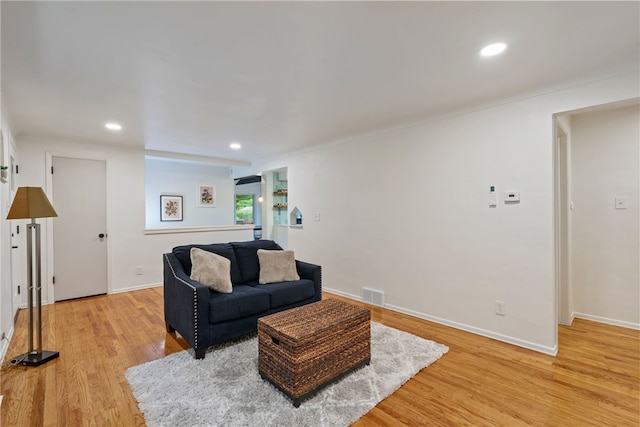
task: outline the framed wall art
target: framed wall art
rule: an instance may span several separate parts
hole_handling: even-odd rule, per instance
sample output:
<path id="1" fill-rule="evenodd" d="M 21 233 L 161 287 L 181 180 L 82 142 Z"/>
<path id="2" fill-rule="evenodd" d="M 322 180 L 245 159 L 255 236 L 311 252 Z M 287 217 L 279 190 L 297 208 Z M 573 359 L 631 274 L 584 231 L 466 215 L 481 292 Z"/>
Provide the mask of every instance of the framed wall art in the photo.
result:
<path id="1" fill-rule="evenodd" d="M 216 207 L 216 199 L 215 186 L 207 184 L 199 184 L 197 190 L 198 191 L 197 198 L 197 207 Z"/>
<path id="2" fill-rule="evenodd" d="M 160 221 L 183 221 L 183 197 L 176 195 L 161 195 L 160 198 L 161 214 Z"/>

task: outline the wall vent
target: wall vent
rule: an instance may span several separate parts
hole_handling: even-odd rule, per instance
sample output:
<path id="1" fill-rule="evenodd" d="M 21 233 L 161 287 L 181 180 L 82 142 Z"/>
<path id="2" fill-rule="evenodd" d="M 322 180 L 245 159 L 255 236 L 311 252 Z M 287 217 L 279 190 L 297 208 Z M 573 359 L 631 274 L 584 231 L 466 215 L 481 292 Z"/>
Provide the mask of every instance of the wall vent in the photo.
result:
<path id="1" fill-rule="evenodd" d="M 382 307 L 384 307 L 384 292 L 363 287 L 362 289 L 363 301 L 370 304 Z"/>

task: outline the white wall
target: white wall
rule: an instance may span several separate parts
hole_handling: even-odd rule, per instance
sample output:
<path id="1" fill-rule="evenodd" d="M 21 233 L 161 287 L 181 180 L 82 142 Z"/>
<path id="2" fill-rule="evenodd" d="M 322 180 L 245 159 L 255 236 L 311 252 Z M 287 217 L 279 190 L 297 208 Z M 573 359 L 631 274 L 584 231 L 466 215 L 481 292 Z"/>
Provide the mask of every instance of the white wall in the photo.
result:
<path id="1" fill-rule="evenodd" d="M 339 142 L 262 162 L 254 166 L 253 173 L 287 166 L 289 178 L 289 206 L 296 206 L 305 213 L 304 227 L 289 232 L 289 247 L 296 251 L 296 257 L 323 265 L 323 286 L 358 299 L 364 286 L 385 291 L 387 307 L 551 354 L 557 350 L 557 334 L 554 243 L 553 114 L 639 96 L 637 72 L 555 91 L 496 106 Z M 514 205 L 503 204 L 503 191 L 521 191 L 522 202 Z M 488 208 L 488 190 L 494 184 L 500 197 L 500 204 L 494 209 Z M 494 315 L 495 300 L 506 302 L 506 317 Z M 320 221 L 312 220 L 320 213 Z"/>
<path id="2" fill-rule="evenodd" d="M 163 159 L 145 158 L 145 177 L 146 221 L 146 228 L 165 228 L 207 226 L 230 225 L 234 223 L 235 200 L 234 195 L 234 181 L 229 175 L 229 167 L 225 167 L 187 162 L 180 162 Z M 160 222 L 160 195 L 183 195 L 183 221 L 177 222 Z M 216 207 L 197 207 L 198 193 L 198 187 L 202 184 L 215 186 Z"/>
<path id="3" fill-rule="evenodd" d="M 288 167 L 289 205 L 298 207 L 305 215 L 304 227 L 289 232 L 289 246 L 299 258 L 322 264 L 324 286 L 359 299 L 362 286 L 385 291 L 387 307 L 545 352 L 555 353 L 557 341 L 553 220 L 553 114 L 639 96 L 637 72 L 478 110 L 335 143 L 262 162 L 241 175 Z M 32 138 L 17 140 L 21 158 L 19 185 L 45 186 L 46 154 L 108 158 L 109 291 L 117 292 L 162 282 L 161 254 L 177 244 L 252 239 L 252 230 L 158 235 L 145 235 L 144 151 Z M 502 203 L 503 191 L 521 190 L 522 203 L 508 206 Z M 493 210 L 486 205 L 489 185 L 496 185 L 501 203 Z M 506 302 L 507 317 L 494 315 L 494 302 L 498 299 Z M 144 266 L 145 275 L 135 275 L 137 265 Z M 312 220 L 317 212 L 321 221 Z"/>
<path id="4" fill-rule="evenodd" d="M 573 262 L 572 277 L 575 315 L 601 321 L 640 328 L 640 228 L 639 206 L 640 184 L 640 111 L 637 104 L 623 108 L 572 115 L 572 190 L 574 209 L 571 213 Z M 614 200 L 616 196 L 627 196 L 628 209 L 615 209 Z"/>
<path id="5" fill-rule="evenodd" d="M 251 240 L 253 237 L 251 228 L 232 227 L 218 231 L 145 235 L 145 154 L 143 150 L 133 150 L 41 138 L 18 139 L 18 147 L 21 159 L 19 180 L 20 186 L 46 186 L 46 163 L 47 153 L 64 156 L 107 159 L 107 192 L 108 256 L 108 288 L 110 293 L 124 291 L 162 284 L 162 254 L 181 244 L 196 243 L 224 242 L 234 240 Z M 49 254 L 43 254 L 44 263 L 43 280 L 43 301 L 52 302 L 49 297 L 52 287 L 49 279 L 54 272 L 46 270 L 52 266 Z M 51 220 L 42 221 L 43 248 L 50 248 L 50 234 L 47 228 Z M 137 266 L 143 266 L 144 275 L 136 275 Z M 44 290 L 45 280 L 49 282 Z M 51 200 L 55 208 L 55 199 Z"/>

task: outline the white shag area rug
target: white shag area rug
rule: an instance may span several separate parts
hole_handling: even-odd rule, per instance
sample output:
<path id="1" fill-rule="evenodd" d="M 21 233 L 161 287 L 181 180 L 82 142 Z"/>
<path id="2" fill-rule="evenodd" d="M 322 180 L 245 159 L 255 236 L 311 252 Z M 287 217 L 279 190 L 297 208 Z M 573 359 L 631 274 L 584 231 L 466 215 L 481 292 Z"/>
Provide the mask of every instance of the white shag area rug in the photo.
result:
<path id="1" fill-rule="evenodd" d="M 256 336 L 209 349 L 204 359 L 194 360 L 192 349 L 127 369 L 126 377 L 148 426 L 194 427 L 199 426 L 249 426 L 256 427 L 279 426 L 324 426 L 328 427 L 347 426 L 356 421 L 422 369 L 437 360 L 448 351 L 448 347 L 371 321 L 371 363 L 351 373 L 321 390 L 318 394 L 302 402 L 299 408 L 295 408 L 290 400 L 270 383 L 262 379 L 258 372 L 258 342 Z"/>

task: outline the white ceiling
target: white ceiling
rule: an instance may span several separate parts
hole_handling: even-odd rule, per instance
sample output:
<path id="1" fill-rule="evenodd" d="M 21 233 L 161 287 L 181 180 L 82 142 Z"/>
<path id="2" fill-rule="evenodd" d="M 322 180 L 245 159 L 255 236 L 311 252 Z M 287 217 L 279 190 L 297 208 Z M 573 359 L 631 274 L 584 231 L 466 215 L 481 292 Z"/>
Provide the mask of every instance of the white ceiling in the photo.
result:
<path id="1" fill-rule="evenodd" d="M 640 2 L 177 2 L 1 2 L 1 49 L 2 104 L 15 136 L 43 136 L 249 161 L 402 124 L 453 111 L 581 81 L 637 70 L 640 62 Z M 510 45 L 502 56 L 487 59 L 478 56 L 481 46 L 500 40 Z M 107 120 L 122 122 L 123 130 L 116 135 L 103 128 Z M 236 153 L 227 147 L 231 141 L 241 142 L 244 148 Z"/>

